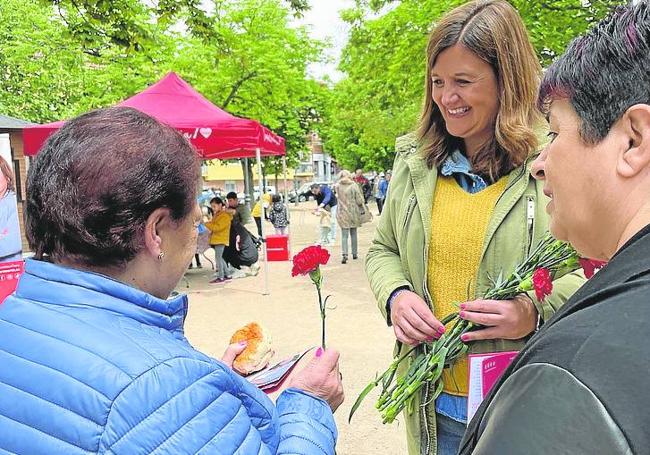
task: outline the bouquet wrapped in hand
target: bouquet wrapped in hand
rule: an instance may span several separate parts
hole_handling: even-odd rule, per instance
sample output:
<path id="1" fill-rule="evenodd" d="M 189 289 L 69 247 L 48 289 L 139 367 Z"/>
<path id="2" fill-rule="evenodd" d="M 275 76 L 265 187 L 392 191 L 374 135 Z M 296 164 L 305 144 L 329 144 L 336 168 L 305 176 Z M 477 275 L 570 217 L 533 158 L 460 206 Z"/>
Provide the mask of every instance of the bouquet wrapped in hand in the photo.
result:
<path id="1" fill-rule="evenodd" d="M 439 339 L 424 343 L 409 350 L 404 354 L 395 358 L 387 370 L 367 386 L 361 393 L 354 404 L 349 415 L 349 421 L 366 396 L 376 387 L 381 386 L 381 394 L 375 406 L 381 414 L 384 423 L 391 423 L 417 393 L 428 383 L 434 383 L 434 392 L 430 399 L 435 400 L 443 390 L 444 384 L 442 378 L 443 369 L 451 365 L 457 359 L 467 353 L 469 347 L 460 338 L 468 332 L 482 327 L 461 318 L 457 312 L 451 314 L 440 322 L 445 325 L 452 323 L 451 329 L 446 331 Z M 603 262 L 580 258 L 576 251 L 567 243 L 556 240 L 548 233 L 525 260 L 508 276 L 501 275 L 493 280 L 493 286 L 484 294 L 483 299 L 500 300 L 510 300 L 520 294 L 534 290 L 537 298 L 541 301 L 552 292 L 553 280 L 582 267 L 587 278 L 591 278 L 595 270 L 603 266 Z M 398 366 L 419 348 L 420 352 L 415 358 L 404 376 L 397 377 Z"/>

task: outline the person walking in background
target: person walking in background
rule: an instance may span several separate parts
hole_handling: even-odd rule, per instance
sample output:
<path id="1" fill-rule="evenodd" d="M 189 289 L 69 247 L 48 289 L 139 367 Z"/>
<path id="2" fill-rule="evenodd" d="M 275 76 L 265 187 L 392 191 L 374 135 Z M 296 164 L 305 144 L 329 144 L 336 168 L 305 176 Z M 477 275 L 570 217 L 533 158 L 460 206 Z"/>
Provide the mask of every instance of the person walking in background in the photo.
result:
<path id="1" fill-rule="evenodd" d="M 198 224 L 197 230 L 198 234 L 196 252 L 194 256 L 198 270 L 202 268 L 202 265 L 200 260 L 200 256 L 204 251 L 204 245 L 205 243 L 200 240 L 207 238 L 209 239 L 210 233 L 209 228 L 208 230 L 202 222 Z M 189 269 L 193 268 L 192 262 L 190 262 Z"/>
<path id="2" fill-rule="evenodd" d="M 334 244 L 336 239 L 337 221 L 336 217 L 337 209 L 337 199 L 331 188 L 327 185 L 311 184 L 310 190 L 316 201 L 317 205 L 316 214 L 320 215 L 320 211 L 325 208 L 329 209 L 331 217 L 331 227 L 329 239 L 329 244 Z"/>
<path id="3" fill-rule="evenodd" d="M 264 211 L 264 219 L 268 221 L 269 219 L 269 210 L 272 203 L 272 197 L 271 193 L 267 192 L 266 188 L 261 195 L 260 198 L 262 202 L 262 207 Z"/>
<path id="4" fill-rule="evenodd" d="M 230 233 L 230 229 L 233 215 L 226 210 L 222 199 L 218 197 L 214 197 L 210 202 L 212 213 L 212 219 L 204 224 L 211 231 L 210 242 L 210 246 L 214 249 L 215 255 L 215 262 L 217 269 L 214 277 L 209 283 L 216 284 L 231 280 L 231 277 L 227 275 L 227 265 L 223 258 L 223 254 L 225 247 L 229 245 Z"/>
<path id="5" fill-rule="evenodd" d="M 16 193 L 15 192 L 15 178 L 12 170 L 7 161 L 0 155 L 0 262 L 7 262 L 18 261 L 22 259 L 22 242 L 18 214 Z"/>
<path id="6" fill-rule="evenodd" d="M 227 211 L 229 211 L 233 217 L 232 224 L 240 224 L 245 225 L 250 222 L 251 217 L 251 213 L 247 205 L 243 203 L 240 203 L 236 192 L 229 192 L 226 196 Z"/>
<path id="7" fill-rule="evenodd" d="M 269 220 L 274 225 L 275 231 L 277 235 L 286 235 L 289 222 L 287 209 L 280 195 L 276 194 L 272 198 L 272 204 L 269 211 Z"/>
<path id="8" fill-rule="evenodd" d="M 256 225 L 259 238 L 262 239 L 262 202 L 261 198 L 258 198 L 253 207 L 251 214 L 254 220 Z"/>
<path id="9" fill-rule="evenodd" d="M 353 180 L 357 183 L 362 194 L 364 199 L 364 203 L 368 204 L 367 203 L 372 193 L 372 188 L 370 182 L 364 175 L 362 169 L 357 169 L 354 176 Z"/>
<path id="10" fill-rule="evenodd" d="M 397 139 L 392 181 L 366 261 L 366 270 L 381 313 L 393 329 L 402 354 L 408 345 L 415 346 L 437 339 L 448 329 L 440 322 L 463 302 L 461 318 L 487 327 L 462 335 L 471 353 L 520 350 L 541 322 L 547 321 L 585 281 L 583 273 L 568 274 L 553 282 L 553 293 L 540 301 L 533 292 L 520 294 L 512 300 L 495 302 L 480 299 L 499 274 L 513 270 L 549 230 L 544 185 L 529 175 L 537 144 L 535 129 L 542 124 L 535 103 L 541 68 L 520 15 L 506 0 L 474 0 L 457 7 L 440 18 L 431 32 L 426 52 L 424 104 L 417 133 Z M 456 455 L 467 424 L 468 366 L 466 355 L 443 370 L 444 390 L 434 401 L 430 383 L 404 412 L 409 454 Z M 402 367 L 397 375 L 407 373 Z"/>
<path id="11" fill-rule="evenodd" d="M 364 213 L 366 208 L 363 196 L 357 184 L 352 179 L 352 174 L 348 171 L 344 170 L 339 173 L 336 188 L 338 199 L 337 220 L 342 232 L 341 240 L 342 254 L 342 264 L 346 264 L 348 259 L 348 238 L 351 238 L 351 246 L 352 258 L 356 260 L 358 257 L 358 250 L 357 229 L 361 226 L 362 222 L 361 217 Z"/>
<path id="12" fill-rule="evenodd" d="M 388 182 L 385 176 L 384 172 L 380 172 L 379 177 L 378 175 L 377 189 L 375 193 L 375 197 L 377 205 L 378 210 L 378 214 L 381 215 L 388 187 Z"/>
<path id="13" fill-rule="evenodd" d="M 319 240 L 316 244 L 323 246 L 329 246 L 330 244 L 331 222 L 331 215 L 329 207 L 325 207 L 316 214 L 320 216 L 319 225 Z"/>

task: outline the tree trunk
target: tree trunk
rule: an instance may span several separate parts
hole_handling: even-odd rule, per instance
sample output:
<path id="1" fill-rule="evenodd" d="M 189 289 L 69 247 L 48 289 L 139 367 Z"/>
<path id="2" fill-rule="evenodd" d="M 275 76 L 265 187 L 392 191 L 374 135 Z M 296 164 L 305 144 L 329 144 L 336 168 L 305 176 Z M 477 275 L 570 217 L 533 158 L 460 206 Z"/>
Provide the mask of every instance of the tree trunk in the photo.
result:
<path id="1" fill-rule="evenodd" d="M 249 208 L 255 205 L 254 190 L 253 178 L 252 169 L 252 164 L 250 159 L 241 159 L 240 161 L 244 177 L 245 186 L 244 193 L 246 194 L 249 201 Z M 245 184 L 248 183 L 248 185 Z"/>

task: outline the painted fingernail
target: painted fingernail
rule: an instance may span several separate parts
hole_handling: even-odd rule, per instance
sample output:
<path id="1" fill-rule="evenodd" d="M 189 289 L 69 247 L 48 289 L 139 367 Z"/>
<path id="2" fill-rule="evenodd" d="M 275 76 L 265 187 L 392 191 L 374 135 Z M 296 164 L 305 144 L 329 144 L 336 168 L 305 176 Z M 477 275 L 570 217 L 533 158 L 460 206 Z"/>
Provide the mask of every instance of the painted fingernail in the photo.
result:
<path id="1" fill-rule="evenodd" d="M 320 357 L 322 355 L 323 351 L 322 347 L 319 347 L 316 352 L 315 355 L 316 357 Z"/>
<path id="2" fill-rule="evenodd" d="M 465 310 L 466 308 L 466 304 L 462 303 L 464 304 L 460 304 L 460 308 L 461 310 Z"/>
<path id="3" fill-rule="evenodd" d="M 429 336 L 431 337 L 427 337 L 426 340 L 426 341 L 430 343 L 433 342 L 434 338 L 433 336 Z"/>
<path id="4" fill-rule="evenodd" d="M 241 346 L 245 346 L 247 345 L 247 341 L 245 340 L 243 340 L 238 343 Z"/>
<path id="5" fill-rule="evenodd" d="M 468 335 L 466 334 L 464 334 L 460 337 L 463 342 L 469 341 L 468 340 Z"/>
<path id="6" fill-rule="evenodd" d="M 463 311 L 462 310 L 459 314 L 459 316 L 461 319 L 465 319 L 466 315 L 467 314 Z"/>
<path id="7" fill-rule="evenodd" d="M 441 334 L 444 334 L 446 331 L 446 327 L 444 326 L 440 326 L 442 327 L 438 328 L 438 332 Z"/>

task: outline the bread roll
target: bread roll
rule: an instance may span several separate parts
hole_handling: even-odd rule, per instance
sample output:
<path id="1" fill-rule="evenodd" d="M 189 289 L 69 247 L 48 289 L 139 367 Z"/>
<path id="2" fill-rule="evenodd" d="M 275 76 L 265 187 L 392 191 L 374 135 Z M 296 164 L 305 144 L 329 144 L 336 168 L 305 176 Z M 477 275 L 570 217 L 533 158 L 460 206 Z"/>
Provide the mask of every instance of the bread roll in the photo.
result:
<path id="1" fill-rule="evenodd" d="M 265 368 L 274 354 L 271 337 L 269 336 L 268 331 L 256 322 L 252 322 L 243 327 L 235 332 L 231 338 L 230 343 L 238 343 L 242 341 L 246 341 L 247 345 L 246 349 L 236 357 L 233 363 L 233 369 L 243 375 L 247 375 Z"/>

